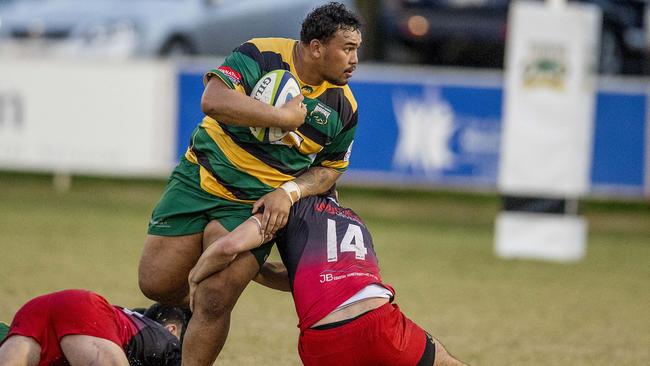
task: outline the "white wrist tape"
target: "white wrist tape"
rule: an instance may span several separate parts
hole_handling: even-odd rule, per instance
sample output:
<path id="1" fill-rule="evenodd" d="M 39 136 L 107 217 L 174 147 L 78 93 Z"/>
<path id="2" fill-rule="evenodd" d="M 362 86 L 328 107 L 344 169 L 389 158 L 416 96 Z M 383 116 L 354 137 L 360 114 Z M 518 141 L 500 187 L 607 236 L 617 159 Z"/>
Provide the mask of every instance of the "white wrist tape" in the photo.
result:
<path id="1" fill-rule="evenodd" d="M 288 181 L 284 183 L 278 188 L 281 188 L 286 192 L 290 199 L 292 205 L 296 202 L 301 198 L 301 190 L 297 183 L 293 181 Z"/>
<path id="2" fill-rule="evenodd" d="M 264 243 L 265 237 L 264 231 L 262 227 L 262 225 L 260 221 L 257 217 L 253 216 L 251 216 L 250 219 L 252 219 L 256 224 L 258 228 L 259 232 L 259 233 L 261 236 L 261 241 L 259 245 L 258 246 L 262 245 Z"/>

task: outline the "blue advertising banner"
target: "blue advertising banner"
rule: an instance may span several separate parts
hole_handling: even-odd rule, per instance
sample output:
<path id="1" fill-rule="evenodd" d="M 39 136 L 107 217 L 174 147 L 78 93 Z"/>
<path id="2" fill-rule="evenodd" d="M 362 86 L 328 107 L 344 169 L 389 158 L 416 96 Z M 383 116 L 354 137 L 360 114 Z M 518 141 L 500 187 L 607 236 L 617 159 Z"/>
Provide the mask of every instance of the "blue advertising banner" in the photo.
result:
<path id="1" fill-rule="evenodd" d="M 437 75 L 432 71 L 430 77 L 420 80 L 396 80 L 382 81 L 367 77 L 352 82 L 351 86 L 359 106 L 359 125 L 353 148 L 349 171 L 344 175 L 345 181 L 372 184 L 451 186 L 492 190 L 496 188 L 502 117 L 502 88 L 500 83 L 458 82 L 448 78 L 439 83 L 430 81 Z M 593 194 L 622 195 L 642 197 L 644 192 L 648 95 L 644 92 L 602 91 L 598 93 L 593 147 L 592 172 L 592 190 Z M 203 117 L 199 103 L 203 91 L 202 72 L 191 70 L 181 71 L 178 76 L 179 91 L 178 126 L 178 157 L 185 153 L 191 132 Z"/>
<path id="2" fill-rule="evenodd" d="M 178 73 L 178 110 L 177 108 L 178 118 L 177 149 L 177 155 L 179 158 L 184 155 L 189 145 L 191 133 L 204 117 L 204 115 L 201 110 L 201 98 L 204 88 L 202 78 L 204 74 L 196 71 L 183 71 Z"/>
<path id="3" fill-rule="evenodd" d="M 364 82 L 356 82 L 351 85 L 359 106 L 359 122 L 350 165 L 352 179 L 363 179 L 364 173 L 373 173 L 376 178 L 381 177 L 394 183 L 427 183 L 495 186 L 498 164 L 502 93 L 500 89 L 483 87 L 470 88 L 464 87 Z"/>
<path id="4" fill-rule="evenodd" d="M 599 92 L 597 99 L 592 168 L 592 189 L 597 192 L 636 195 L 643 195 L 645 163 L 647 144 L 647 123 L 646 116 L 648 97 L 646 93 L 626 94 L 628 93 Z"/>

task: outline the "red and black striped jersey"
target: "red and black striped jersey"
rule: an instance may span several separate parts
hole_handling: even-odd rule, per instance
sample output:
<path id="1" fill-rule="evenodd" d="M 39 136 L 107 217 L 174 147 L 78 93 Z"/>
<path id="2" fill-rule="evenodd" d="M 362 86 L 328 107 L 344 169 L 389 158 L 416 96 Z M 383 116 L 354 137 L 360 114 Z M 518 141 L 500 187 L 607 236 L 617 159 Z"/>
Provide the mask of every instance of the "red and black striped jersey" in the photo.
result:
<path id="1" fill-rule="evenodd" d="M 332 198 L 320 196 L 311 196 L 299 200 L 292 208 L 287 225 L 279 231 L 276 241 L 283 262 L 287 268 L 297 313 L 299 318 L 299 328 L 306 329 L 313 325 L 368 285 L 377 284 L 387 288 L 394 294 L 394 290 L 388 285 L 382 283 L 378 262 L 370 233 L 363 222 L 351 209 L 342 207 Z"/>

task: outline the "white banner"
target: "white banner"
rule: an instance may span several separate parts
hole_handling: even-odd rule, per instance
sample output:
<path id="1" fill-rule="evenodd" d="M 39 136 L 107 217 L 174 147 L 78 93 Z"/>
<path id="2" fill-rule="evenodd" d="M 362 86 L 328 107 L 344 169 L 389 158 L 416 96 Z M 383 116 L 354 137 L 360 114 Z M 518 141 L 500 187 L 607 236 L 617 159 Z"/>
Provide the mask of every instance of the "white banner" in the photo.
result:
<path id="1" fill-rule="evenodd" d="M 175 162 L 176 107 L 176 73 L 172 64 L 160 62 L 112 62 L 53 60 L 0 60 L 0 168 L 39 171 L 53 171 L 71 173 L 138 176 L 166 176 Z"/>
<path id="2" fill-rule="evenodd" d="M 594 74 L 597 66 L 597 53 L 601 22 L 601 11 L 596 5 L 571 3 L 554 8 L 535 2 L 514 2 L 510 10 L 505 79 L 504 117 L 498 185 L 501 192 L 510 194 L 570 197 L 578 197 L 587 193 L 589 188 L 596 82 Z"/>
<path id="3" fill-rule="evenodd" d="M 587 221 L 582 217 L 539 213 L 503 212 L 497 215 L 495 235 L 495 253 L 502 258 L 517 258 L 536 259 L 566 262 L 581 260 L 586 255 Z"/>

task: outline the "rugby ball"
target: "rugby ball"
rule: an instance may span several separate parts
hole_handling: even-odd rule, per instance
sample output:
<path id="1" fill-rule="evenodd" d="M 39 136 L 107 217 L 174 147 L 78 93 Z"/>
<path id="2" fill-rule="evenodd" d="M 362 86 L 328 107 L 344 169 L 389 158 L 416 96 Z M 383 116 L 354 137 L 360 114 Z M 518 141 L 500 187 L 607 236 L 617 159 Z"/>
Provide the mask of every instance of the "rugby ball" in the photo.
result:
<path id="1" fill-rule="evenodd" d="M 300 88 L 297 80 L 289 71 L 278 69 L 269 72 L 261 77 L 252 90 L 250 96 L 264 103 L 277 107 L 279 107 L 300 94 Z M 264 143 L 278 141 L 288 133 L 279 128 L 250 127 L 251 132 L 256 139 Z"/>

